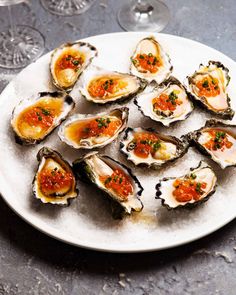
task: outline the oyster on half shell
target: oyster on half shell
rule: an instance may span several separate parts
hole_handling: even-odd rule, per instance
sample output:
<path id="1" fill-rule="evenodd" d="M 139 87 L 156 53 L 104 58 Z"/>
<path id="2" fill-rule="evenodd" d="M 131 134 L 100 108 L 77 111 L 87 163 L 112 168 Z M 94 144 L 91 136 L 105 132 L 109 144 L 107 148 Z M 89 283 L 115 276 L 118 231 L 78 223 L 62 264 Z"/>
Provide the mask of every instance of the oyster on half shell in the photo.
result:
<path id="1" fill-rule="evenodd" d="M 91 152 L 84 157 L 73 162 L 73 168 L 80 178 L 82 180 L 92 183 L 118 204 L 119 204 L 124 212 L 130 215 L 133 210 L 138 212 L 142 210 L 143 205 L 140 199 L 143 189 L 140 183 L 136 177 L 132 173 L 130 169 L 124 165 L 105 155 L 101 155 L 96 152 Z"/>
<path id="2" fill-rule="evenodd" d="M 108 70 L 95 66 L 91 65 L 81 76 L 78 82 L 75 86 L 76 90 L 78 88 L 83 96 L 89 101 L 99 104 L 105 104 L 105 103 L 121 101 L 126 99 L 131 98 L 144 89 L 147 83 L 135 76 L 123 73 L 116 72 Z"/>
<path id="3" fill-rule="evenodd" d="M 39 151 L 37 155 L 37 160 L 39 161 L 39 165 L 35 176 L 32 184 L 34 196 L 39 199 L 44 203 L 48 203 L 62 205 L 68 205 L 69 199 L 76 198 L 78 194 L 78 190 L 76 188 L 76 181 L 71 167 L 68 162 L 66 162 L 58 152 L 46 147 L 42 147 Z"/>
<path id="4" fill-rule="evenodd" d="M 15 138 L 17 143 L 27 145 L 32 145 L 37 144 L 46 138 L 70 113 L 73 109 L 75 105 L 74 101 L 70 96 L 65 93 L 61 92 L 40 92 L 37 96 L 22 100 L 18 105 L 14 108 L 11 121 L 11 125 L 15 134 Z"/>
<path id="5" fill-rule="evenodd" d="M 227 119 L 231 120 L 235 114 L 230 105 L 230 99 L 227 93 L 227 87 L 230 80 L 229 71 L 222 63 L 214 61 L 209 61 L 207 67 L 201 64 L 199 68 L 192 76 L 188 77 L 189 88 L 195 101 L 197 102 L 210 113 L 223 119 Z"/>
<path id="6" fill-rule="evenodd" d="M 154 37 L 148 37 L 143 39 L 139 42 L 131 59 L 131 63 L 130 72 L 134 75 L 138 77 L 142 78 L 148 81 L 148 82 L 155 81 L 159 84 L 160 83 L 169 77 L 173 69 L 170 59 L 168 55 Z"/>
<path id="7" fill-rule="evenodd" d="M 172 123 L 178 121 L 184 120 L 190 115 L 193 110 L 193 104 L 189 98 L 190 94 L 180 82 L 180 81 L 173 77 L 171 77 L 159 85 L 150 85 L 144 92 L 140 94 L 136 97 L 134 102 L 138 107 L 138 108 L 143 114 L 143 115 L 148 117 L 155 121 L 159 122 L 168 127 Z"/>
<path id="8" fill-rule="evenodd" d="M 120 151 L 126 155 L 127 159 L 134 163 L 136 165 L 142 165 L 150 167 L 157 169 L 164 165 L 177 159 L 181 157 L 186 153 L 188 148 L 188 144 L 186 141 L 182 141 L 177 138 L 173 136 L 167 135 L 157 132 L 151 128 L 146 129 L 140 128 L 127 128 L 125 132 L 125 136 L 120 143 Z"/>
<path id="9" fill-rule="evenodd" d="M 215 193 L 216 187 L 217 178 L 212 168 L 205 162 L 201 161 L 196 168 L 191 168 L 189 172 L 185 176 L 176 177 L 162 178 L 156 186 L 156 198 L 161 200 L 163 205 L 169 209 L 173 209 L 181 207 L 192 207 L 203 202 L 207 201 L 211 195 Z"/>
<path id="10" fill-rule="evenodd" d="M 79 149 L 83 148 L 84 149 L 101 148 L 115 140 L 119 134 L 123 131 L 126 126 L 128 118 L 129 109 L 127 107 L 114 109 L 110 111 L 92 115 L 76 114 L 68 118 L 61 126 L 59 130 L 58 134 L 61 140 L 74 148 Z"/>
<path id="11" fill-rule="evenodd" d="M 54 50 L 51 57 L 50 68 L 51 76 L 52 74 L 53 83 L 56 87 L 62 90 L 70 91 L 73 87 L 79 77 L 84 70 L 91 62 L 96 55 L 97 57 L 97 49 L 92 45 L 88 43 L 82 42 L 77 42 L 71 43 L 64 44 Z"/>
<path id="12" fill-rule="evenodd" d="M 219 165 L 223 169 L 232 166 L 236 166 L 236 125 L 227 124 L 217 120 L 211 119 L 206 122 L 205 126 L 195 131 L 188 134 L 189 139 L 195 144 L 199 151 L 208 156 Z"/>

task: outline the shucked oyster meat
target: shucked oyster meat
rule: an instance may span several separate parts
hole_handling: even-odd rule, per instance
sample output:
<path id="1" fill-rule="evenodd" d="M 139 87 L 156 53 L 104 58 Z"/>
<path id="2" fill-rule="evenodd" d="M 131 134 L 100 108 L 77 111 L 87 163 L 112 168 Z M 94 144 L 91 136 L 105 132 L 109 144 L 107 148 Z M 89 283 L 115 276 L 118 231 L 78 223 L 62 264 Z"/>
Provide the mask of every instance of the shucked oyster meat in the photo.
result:
<path id="1" fill-rule="evenodd" d="M 159 122 L 168 127 L 172 123 L 178 121 L 184 120 L 190 115 L 193 110 L 193 105 L 189 97 L 190 95 L 180 81 L 173 77 L 171 77 L 158 86 L 154 85 L 149 86 L 145 91 L 137 96 L 135 100 L 135 103 L 143 114 L 145 116 L 149 117 L 153 120 Z"/>
<path id="2" fill-rule="evenodd" d="M 39 164 L 38 169 L 33 181 L 33 193 L 36 198 L 41 200 L 44 203 L 48 203 L 62 205 L 67 205 L 70 198 L 71 199 L 77 197 L 78 193 L 76 186 L 76 181 L 72 170 L 68 162 L 65 161 L 59 153 L 47 147 L 44 147 L 38 151 L 37 157 Z"/>
<path id="3" fill-rule="evenodd" d="M 205 162 L 201 161 L 196 168 L 191 168 L 189 172 L 185 176 L 176 177 L 162 178 L 156 186 L 156 198 L 161 199 L 162 205 L 170 209 L 174 209 L 180 207 L 192 207 L 200 203 L 207 201 L 211 195 L 215 193 L 216 187 L 216 183 L 217 179 L 215 174 L 211 167 Z"/>
<path id="4" fill-rule="evenodd" d="M 80 75 L 83 71 L 91 62 L 94 57 L 97 56 L 97 49 L 89 43 L 81 42 L 77 42 L 71 43 L 64 44 L 54 50 L 51 57 L 50 69 L 54 84 L 57 88 L 68 91 L 71 90 Z"/>
<path id="5" fill-rule="evenodd" d="M 120 143 L 120 148 L 121 152 L 125 154 L 128 160 L 132 162 L 136 165 L 146 165 L 146 166 L 158 169 L 158 168 L 183 156 L 187 152 L 188 144 L 184 142 L 173 136 L 167 135 L 162 134 L 157 132 L 150 128 L 149 129 L 137 128 L 127 128 L 125 132 L 125 136 Z"/>
<path id="6" fill-rule="evenodd" d="M 120 101 L 126 99 L 131 98 L 143 89 L 146 85 L 146 83 L 137 77 L 127 74 L 115 72 L 108 70 L 95 66 L 90 66 L 81 76 L 77 83 L 75 87 L 77 90 L 77 87 L 85 98 L 89 101 L 99 104 L 104 104 L 110 102 Z"/>
<path id="7" fill-rule="evenodd" d="M 193 141 L 196 146 L 202 153 L 207 155 L 214 161 L 223 169 L 227 167 L 236 165 L 236 125 L 229 125 L 219 121 L 213 119 L 207 121 L 204 127 L 189 134 L 189 139 Z"/>
<path id="8" fill-rule="evenodd" d="M 115 140 L 119 134 L 119 133 L 123 131 L 126 126 L 129 110 L 125 107 L 123 108 L 119 108 L 106 112 L 94 115 L 90 115 L 78 114 L 72 116 L 66 121 L 61 126 L 58 133 L 61 140 L 67 144 L 77 149 L 84 148 L 84 149 L 101 148 Z"/>
<path id="9" fill-rule="evenodd" d="M 141 211 L 143 207 L 142 203 L 139 199 L 142 193 L 143 189 L 140 183 L 136 177 L 132 173 L 130 169 L 122 164 L 105 155 L 101 155 L 96 152 L 91 152 L 84 157 L 73 162 L 73 168 L 76 174 L 77 173 L 81 180 L 84 180 L 94 184 L 108 196 L 118 204 L 119 204 L 125 213 L 131 214 L 132 211 Z"/>
<path id="10" fill-rule="evenodd" d="M 171 73 L 173 68 L 171 64 L 170 59 L 168 55 L 154 37 L 148 37 L 143 39 L 139 42 L 133 55 L 131 58 L 131 63 L 130 72 L 134 75 L 138 77 L 142 78 L 148 81 L 148 82 L 155 81 L 159 84 L 160 83 L 169 77 Z"/>
<path id="11" fill-rule="evenodd" d="M 43 92 L 34 97 L 23 100 L 14 108 L 11 121 L 11 125 L 14 131 L 17 143 L 28 145 L 36 144 L 40 142 L 54 130 L 69 114 L 74 108 L 75 104 L 72 98 L 64 93 L 60 92 Z"/>
<path id="12" fill-rule="evenodd" d="M 219 62 L 213 61 L 209 61 L 207 67 L 201 64 L 199 68 L 192 76 L 188 77 L 188 81 L 190 90 L 193 95 L 192 97 L 202 106 L 212 114 L 222 118 L 231 120 L 234 115 L 234 110 L 231 109 L 230 103 L 230 99 L 227 93 L 227 87 L 230 80 L 229 74 L 229 70 L 225 66 Z"/>

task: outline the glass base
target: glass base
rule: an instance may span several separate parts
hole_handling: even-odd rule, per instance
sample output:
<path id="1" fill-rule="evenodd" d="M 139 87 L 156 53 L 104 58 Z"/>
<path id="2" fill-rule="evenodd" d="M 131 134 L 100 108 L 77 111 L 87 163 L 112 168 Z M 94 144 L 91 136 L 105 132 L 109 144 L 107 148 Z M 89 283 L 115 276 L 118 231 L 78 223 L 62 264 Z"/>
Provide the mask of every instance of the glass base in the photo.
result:
<path id="1" fill-rule="evenodd" d="M 54 14 L 65 16 L 68 16 L 77 14 L 81 14 L 88 10 L 95 1 L 96 0 L 41 0 L 41 2 L 44 8 L 50 12 Z"/>
<path id="2" fill-rule="evenodd" d="M 144 3 L 136 4 L 127 4 L 122 7 L 119 11 L 117 16 L 120 26 L 127 31 L 149 31 L 160 32 L 165 28 L 169 21 L 170 17 L 169 9 L 165 4 L 158 0 L 148 0 Z"/>
<path id="3" fill-rule="evenodd" d="M 12 69 L 21 68 L 26 66 L 37 59 L 44 51 L 44 39 L 42 35 L 36 30 L 30 27 L 26 26 L 17 26 L 13 36 L 11 30 L 0 33 L 0 67 Z"/>

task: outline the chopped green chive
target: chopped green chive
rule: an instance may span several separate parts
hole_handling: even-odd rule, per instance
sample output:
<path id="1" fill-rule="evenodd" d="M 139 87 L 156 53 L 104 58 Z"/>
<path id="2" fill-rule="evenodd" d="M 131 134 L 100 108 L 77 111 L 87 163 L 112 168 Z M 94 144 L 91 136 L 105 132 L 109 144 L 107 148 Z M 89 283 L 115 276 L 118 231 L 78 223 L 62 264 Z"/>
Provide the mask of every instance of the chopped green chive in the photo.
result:
<path id="1" fill-rule="evenodd" d="M 197 177 L 195 173 L 191 173 L 190 176 L 192 179 L 196 179 L 196 177 Z"/>
<path id="2" fill-rule="evenodd" d="M 109 183 L 112 179 L 113 178 L 109 177 L 105 180 L 105 185 Z"/>
<path id="3" fill-rule="evenodd" d="M 205 80 L 202 84 L 202 85 L 204 88 L 208 88 L 209 87 L 209 83 L 208 80 Z"/>
<path id="4" fill-rule="evenodd" d="M 178 97 L 173 90 L 169 95 L 169 97 L 167 101 L 170 101 L 172 105 L 176 105 L 176 101 L 178 98 Z"/>
<path id="5" fill-rule="evenodd" d="M 197 191 L 195 192 L 201 193 L 201 183 L 197 183 L 196 186 L 195 190 Z"/>
<path id="6" fill-rule="evenodd" d="M 43 115 L 47 116 L 50 115 L 50 111 L 42 108 L 41 110 L 43 114 Z"/>
<path id="7" fill-rule="evenodd" d="M 161 147 L 161 143 L 159 142 L 155 142 L 157 143 L 154 143 L 153 147 L 154 151 L 156 151 Z"/>

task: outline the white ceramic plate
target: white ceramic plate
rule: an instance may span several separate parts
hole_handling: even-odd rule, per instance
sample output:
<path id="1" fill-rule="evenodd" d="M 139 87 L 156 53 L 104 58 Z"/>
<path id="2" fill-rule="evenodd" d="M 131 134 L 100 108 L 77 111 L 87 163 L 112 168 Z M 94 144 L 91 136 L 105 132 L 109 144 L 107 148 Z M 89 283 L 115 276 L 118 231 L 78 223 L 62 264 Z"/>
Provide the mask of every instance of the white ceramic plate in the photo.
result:
<path id="1" fill-rule="evenodd" d="M 204 204 L 199 206 L 192 210 L 185 210 L 169 211 L 160 205 L 160 200 L 155 200 L 155 185 L 161 177 L 184 174 L 191 167 L 197 166 L 199 160 L 204 158 L 198 152 L 191 148 L 187 154 L 172 165 L 157 172 L 131 166 L 143 185 L 144 191 L 142 198 L 144 205 L 144 210 L 140 213 L 119 221 L 113 220 L 101 193 L 87 185 L 79 182 L 80 196 L 68 207 L 62 208 L 55 206 L 45 205 L 31 196 L 31 183 L 37 166 L 36 153 L 44 145 L 57 149 L 67 160 L 72 161 L 83 154 L 68 147 L 59 141 L 56 130 L 46 141 L 36 147 L 26 147 L 16 144 L 10 125 L 11 112 L 16 104 L 21 100 L 42 91 L 53 90 L 48 67 L 50 56 L 50 52 L 22 71 L 6 88 L 0 96 L 0 190 L 4 199 L 13 210 L 36 228 L 49 235 L 65 242 L 79 246 L 103 251 L 122 252 L 138 252 L 164 249 L 190 242 L 206 235 L 218 229 L 236 217 L 236 199 L 234 192 L 236 185 L 236 172 L 234 168 L 230 168 L 222 172 L 212 161 L 208 160 L 218 175 L 219 185 L 215 194 Z M 187 75 L 193 73 L 200 63 L 206 63 L 210 60 L 219 60 L 230 69 L 231 81 L 229 87 L 229 94 L 232 99 L 232 106 L 236 110 L 236 90 L 234 86 L 236 79 L 236 66 L 235 62 L 221 53 L 202 44 L 186 39 L 174 36 L 162 34 L 155 34 L 156 37 L 170 55 L 174 68 L 173 74 L 178 78 L 183 81 Z M 100 66 L 119 71 L 128 72 L 131 55 L 138 41 L 150 34 L 144 33 L 118 33 L 91 37 L 84 40 L 97 47 L 99 54 L 94 63 Z M 169 128 L 164 128 L 142 116 L 132 101 L 127 104 L 130 108 L 129 126 L 136 127 L 154 127 L 161 131 L 178 136 L 201 127 L 209 116 L 198 108 L 185 122 L 178 123 Z M 100 107 L 87 102 L 79 96 L 77 92 L 73 90 L 72 95 L 77 101 L 76 110 L 83 113 L 94 113 L 102 111 L 113 106 Z M 125 157 L 118 152 L 119 139 L 102 151 L 127 164 Z"/>

